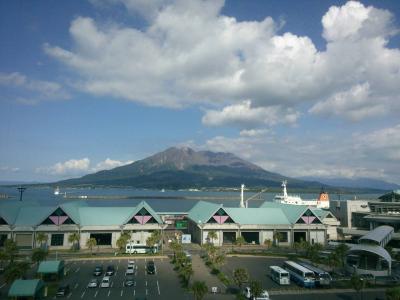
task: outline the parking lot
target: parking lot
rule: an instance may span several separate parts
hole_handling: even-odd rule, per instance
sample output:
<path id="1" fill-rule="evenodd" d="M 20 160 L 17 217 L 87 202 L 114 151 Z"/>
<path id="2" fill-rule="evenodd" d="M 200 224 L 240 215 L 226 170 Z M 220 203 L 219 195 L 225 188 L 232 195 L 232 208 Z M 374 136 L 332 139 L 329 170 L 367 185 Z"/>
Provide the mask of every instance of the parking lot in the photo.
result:
<path id="1" fill-rule="evenodd" d="M 283 258 L 261 257 L 253 256 L 255 257 L 227 257 L 226 262 L 222 269 L 224 273 L 232 278 L 233 271 L 238 268 L 243 268 L 247 270 L 250 276 L 250 280 L 257 280 L 261 282 L 264 289 L 270 290 L 273 289 L 283 289 L 298 286 L 292 283 L 288 286 L 282 286 L 271 280 L 269 271 L 269 267 L 273 265 L 282 266 L 284 261 L 288 259 Z"/>
<path id="2" fill-rule="evenodd" d="M 156 274 L 152 275 L 147 274 L 145 269 L 147 258 L 134 258 L 135 262 L 137 266 L 137 270 L 134 275 L 135 283 L 132 287 L 124 287 L 125 272 L 128 264 L 128 259 L 86 260 L 69 261 L 66 265 L 67 275 L 63 278 L 62 283 L 68 283 L 72 292 L 66 298 L 79 300 L 86 299 L 134 299 L 147 297 L 147 299 L 191 299 L 189 294 L 181 288 L 178 276 L 167 259 L 160 258 L 152 259 L 155 263 L 156 267 Z M 96 266 L 103 266 L 104 272 L 108 265 L 113 265 L 115 268 L 115 273 L 111 278 L 111 284 L 110 288 L 88 288 L 87 285 L 92 278 L 97 278 L 92 274 Z M 97 277 L 100 282 L 103 277 L 103 275 Z"/>

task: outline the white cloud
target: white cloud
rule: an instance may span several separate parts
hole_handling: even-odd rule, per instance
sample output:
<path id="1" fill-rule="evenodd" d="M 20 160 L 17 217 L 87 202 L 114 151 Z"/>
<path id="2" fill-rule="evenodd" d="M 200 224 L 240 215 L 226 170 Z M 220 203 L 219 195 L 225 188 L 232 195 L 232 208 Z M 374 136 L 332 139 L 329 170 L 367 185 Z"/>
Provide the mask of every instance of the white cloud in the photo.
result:
<path id="1" fill-rule="evenodd" d="M 80 159 L 71 159 L 64 162 L 59 162 L 49 167 L 41 167 L 36 169 L 36 172 L 54 175 L 61 175 L 65 176 L 80 175 L 85 173 L 90 170 L 89 169 L 90 165 L 90 161 L 89 158 L 84 158 Z"/>
<path id="2" fill-rule="evenodd" d="M 15 99 L 20 102 L 28 104 L 35 104 L 41 101 L 48 101 L 53 100 L 68 99 L 70 96 L 59 83 L 49 81 L 37 80 L 31 79 L 24 75 L 17 72 L 11 73 L 0 73 L 0 85 L 5 86 L 3 87 L 14 89 Z"/>
<path id="3" fill-rule="evenodd" d="M 348 117 L 352 120 L 384 115 L 400 110 L 393 95 L 398 95 L 400 91 L 400 50 L 386 47 L 389 38 L 395 33 L 390 12 L 351 1 L 340 7 L 332 6 L 322 18 L 323 35 L 327 42 L 326 51 L 318 51 L 310 38 L 306 36 L 297 36 L 289 32 L 277 33 L 278 26 L 269 16 L 261 21 L 239 21 L 234 18 L 222 15 L 223 1 L 170 0 L 153 2 L 138 0 L 109 0 L 105 3 L 122 3 L 130 11 L 143 15 L 148 21 L 148 26 L 141 29 L 108 23 L 96 23 L 92 18 L 78 17 L 71 23 L 70 34 L 74 45 L 70 50 L 45 44 L 46 53 L 65 64 L 78 74 L 76 85 L 82 90 L 95 95 L 105 95 L 137 102 L 147 105 L 177 108 L 200 103 L 214 107 L 204 118 L 217 125 L 226 125 L 216 121 L 211 116 L 242 105 L 246 99 L 251 102 L 252 110 L 270 109 L 277 106 L 290 108 L 296 111 L 296 106 L 312 105 L 317 102 L 337 104 L 339 98 L 358 86 L 368 85 L 370 98 L 366 101 L 359 101 L 356 105 L 348 104 L 350 108 L 357 106 L 363 112 L 358 118 L 332 109 L 332 115 Z M 368 108 L 373 100 L 385 102 L 391 109 L 382 110 L 379 102 L 373 110 Z M 313 111 L 327 113 L 327 108 Z M 358 101 L 356 97 L 348 101 Z"/>
<path id="4" fill-rule="evenodd" d="M 386 128 L 367 133 L 363 132 L 345 134 L 342 132 L 316 139 L 313 133 L 282 137 L 271 132 L 266 135 L 250 134 L 242 134 L 236 137 L 217 136 L 208 140 L 203 145 L 199 145 L 195 148 L 214 151 L 231 152 L 260 166 L 269 171 L 276 172 L 291 177 L 314 176 L 320 177 L 377 178 L 400 184 L 400 176 L 398 170 L 398 163 L 400 159 L 400 125 Z"/>
<path id="5" fill-rule="evenodd" d="M 98 163 L 96 165 L 93 169 L 92 167 L 92 171 L 96 172 L 102 170 L 107 170 L 111 169 L 125 165 L 133 163 L 133 161 L 128 161 L 122 162 L 124 161 L 113 160 L 109 158 L 106 158 L 105 160 Z"/>
<path id="6" fill-rule="evenodd" d="M 243 137 L 253 137 L 265 135 L 269 133 L 271 131 L 267 129 L 253 129 L 245 130 L 247 129 L 239 131 L 241 132 L 238 134 Z"/>
<path id="7" fill-rule="evenodd" d="M 283 108 L 279 106 L 259 107 L 251 107 L 251 101 L 248 100 L 243 102 L 225 107 L 221 111 L 211 110 L 207 110 L 202 119 L 203 124 L 210 126 L 233 125 L 244 127 L 251 127 L 263 125 L 271 126 L 282 123 L 287 124 L 294 124 L 297 120 L 300 114 L 288 108 Z"/>
<path id="8" fill-rule="evenodd" d="M 20 168 L 16 167 L 4 166 L 0 166 L 0 171 L 7 172 L 19 172 L 20 170 Z"/>
<path id="9" fill-rule="evenodd" d="M 72 159 L 62 162 L 58 162 L 53 165 L 49 167 L 40 167 L 36 169 L 36 172 L 45 174 L 56 175 L 64 177 L 85 175 L 86 174 L 103 170 L 107 170 L 132 163 L 134 161 L 124 161 L 114 160 L 107 158 L 103 161 L 99 162 L 93 166 L 91 166 L 91 162 L 89 158 L 83 158 L 81 159 Z"/>

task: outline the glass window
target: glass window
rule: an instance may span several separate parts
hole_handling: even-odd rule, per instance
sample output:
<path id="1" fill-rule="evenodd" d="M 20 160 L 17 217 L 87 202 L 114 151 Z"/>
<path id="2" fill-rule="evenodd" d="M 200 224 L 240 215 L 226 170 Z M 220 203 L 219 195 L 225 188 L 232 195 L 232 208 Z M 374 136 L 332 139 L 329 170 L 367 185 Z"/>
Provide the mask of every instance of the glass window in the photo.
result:
<path id="1" fill-rule="evenodd" d="M 64 240 L 64 234 L 52 234 L 51 237 L 51 246 L 63 246 Z"/>

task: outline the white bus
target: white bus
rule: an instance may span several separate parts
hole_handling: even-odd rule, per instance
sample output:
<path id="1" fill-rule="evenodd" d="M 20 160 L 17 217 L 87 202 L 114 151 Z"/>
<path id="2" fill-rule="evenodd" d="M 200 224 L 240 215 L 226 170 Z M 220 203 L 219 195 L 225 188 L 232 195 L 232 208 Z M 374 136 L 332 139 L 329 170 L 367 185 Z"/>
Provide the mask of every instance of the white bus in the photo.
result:
<path id="1" fill-rule="evenodd" d="M 295 282 L 304 287 L 308 287 L 310 288 L 315 287 L 315 277 L 314 272 L 304 267 L 299 264 L 292 261 L 285 261 L 284 264 L 284 268 L 288 271 L 290 275 L 290 279 Z"/>
<path id="2" fill-rule="evenodd" d="M 323 270 L 312 265 L 307 263 L 301 262 L 300 264 L 308 269 L 313 272 L 314 272 L 316 279 L 315 279 L 317 287 L 318 286 L 328 286 L 331 284 L 332 278 L 329 273 Z"/>
<path id="3" fill-rule="evenodd" d="M 157 247 L 153 247 L 145 245 L 146 244 L 139 244 L 129 243 L 126 245 L 126 249 L 125 253 L 130 254 L 142 254 L 157 253 Z"/>
<path id="4" fill-rule="evenodd" d="M 278 266 L 270 266 L 270 275 L 271 279 L 281 285 L 289 285 L 290 283 L 289 273 L 285 270 L 282 268 Z"/>

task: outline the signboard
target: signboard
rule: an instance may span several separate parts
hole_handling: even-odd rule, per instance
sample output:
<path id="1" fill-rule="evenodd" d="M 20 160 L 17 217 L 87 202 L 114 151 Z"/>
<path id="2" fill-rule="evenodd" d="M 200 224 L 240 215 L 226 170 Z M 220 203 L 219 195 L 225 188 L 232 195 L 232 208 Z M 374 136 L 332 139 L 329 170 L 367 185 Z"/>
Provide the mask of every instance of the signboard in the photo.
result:
<path id="1" fill-rule="evenodd" d="M 181 243 L 184 244 L 190 244 L 191 242 L 191 235 L 189 234 L 184 234 L 182 235 L 182 239 Z"/>
<path id="2" fill-rule="evenodd" d="M 178 221 L 179 220 L 175 221 L 175 228 L 178 229 L 186 229 L 187 227 L 187 220 L 180 220 Z"/>

